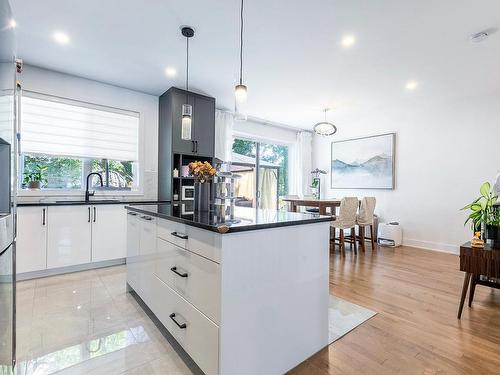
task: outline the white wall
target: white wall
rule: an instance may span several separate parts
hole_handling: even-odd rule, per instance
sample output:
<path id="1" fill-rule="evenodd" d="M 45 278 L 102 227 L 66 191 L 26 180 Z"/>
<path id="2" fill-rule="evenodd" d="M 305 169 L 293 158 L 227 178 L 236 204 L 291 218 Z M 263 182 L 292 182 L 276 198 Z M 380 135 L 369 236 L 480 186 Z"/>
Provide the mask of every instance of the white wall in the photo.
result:
<path id="1" fill-rule="evenodd" d="M 142 192 L 138 194 L 141 198 L 150 199 L 157 199 L 158 133 L 158 97 L 70 75 L 26 65 L 21 76 L 23 89 L 80 101 L 138 112 L 140 113 L 139 161 Z"/>
<path id="2" fill-rule="evenodd" d="M 469 228 L 463 226 L 467 214 L 459 209 L 478 196 L 479 186 L 485 181 L 493 182 L 496 174 L 500 169 L 500 94 L 460 101 L 418 105 L 408 101 L 389 109 L 380 108 L 355 119 L 335 122 L 340 130 L 334 137 L 324 138 L 315 136 L 313 143 L 313 166 L 330 171 L 331 141 L 390 132 L 396 132 L 396 190 L 356 190 L 330 189 L 330 173 L 322 179 L 322 190 L 325 197 L 359 196 L 377 196 L 377 213 L 382 217 L 382 221 L 396 220 L 402 224 L 404 231 L 404 243 L 413 246 L 458 253 L 458 246 L 472 237 Z"/>

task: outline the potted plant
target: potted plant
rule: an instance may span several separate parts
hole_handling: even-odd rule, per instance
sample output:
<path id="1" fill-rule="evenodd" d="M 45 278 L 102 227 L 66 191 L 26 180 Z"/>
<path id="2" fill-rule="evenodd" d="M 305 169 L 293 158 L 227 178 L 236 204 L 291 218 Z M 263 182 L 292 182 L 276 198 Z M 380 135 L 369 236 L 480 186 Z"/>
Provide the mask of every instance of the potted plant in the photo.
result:
<path id="1" fill-rule="evenodd" d="M 30 189 L 40 189 L 42 183 L 46 183 L 47 181 L 43 174 L 48 168 L 48 166 L 36 165 L 32 170 L 24 173 L 24 175 L 23 184 L 29 188 Z"/>
<path id="2" fill-rule="evenodd" d="M 488 181 L 481 185 L 480 192 L 481 195 L 472 202 L 463 208 L 471 211 L 465 222 L 465 225 L 470 222 L 473 232 L 480 231 L 483 233 L 483 238 L 488 239 L 493 241 L 493 247 L 500 247 L 500 206 L 496 205 L 498 197 Z"/>
<path id="3" fill-rule="evenodd" d="M 215 174 L 216 174 L 216 170 L 209 162 L 205 161 L 206 162 L 195 161 L 188 164 L 189 170 L 189 175 L 194 177 L 194 184 L 195 190 L 194 194 L 195 204 L 194 211 L 209 211 L 210 205 L 210 182 Z"/>

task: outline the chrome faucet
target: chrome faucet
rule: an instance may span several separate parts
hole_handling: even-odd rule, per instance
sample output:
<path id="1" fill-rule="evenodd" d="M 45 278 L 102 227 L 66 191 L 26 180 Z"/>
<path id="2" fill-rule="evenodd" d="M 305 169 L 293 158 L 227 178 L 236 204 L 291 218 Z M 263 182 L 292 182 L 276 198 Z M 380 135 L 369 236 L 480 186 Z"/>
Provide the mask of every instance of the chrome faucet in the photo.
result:
<path id="1" fill-rule="evenodd" d="M 94 172 L 87 174 L 86 182 L 85 201 L 88 202 L 90 197 L 90 196 L 94 196 L 95 192 L 94 190 L 90 192 L 89 191 L 89 178 L 93 175 L 97 175 L 99 178 L 100 182 L 100 186 L 103 187 L 103 180 L 101 174 Z"/>

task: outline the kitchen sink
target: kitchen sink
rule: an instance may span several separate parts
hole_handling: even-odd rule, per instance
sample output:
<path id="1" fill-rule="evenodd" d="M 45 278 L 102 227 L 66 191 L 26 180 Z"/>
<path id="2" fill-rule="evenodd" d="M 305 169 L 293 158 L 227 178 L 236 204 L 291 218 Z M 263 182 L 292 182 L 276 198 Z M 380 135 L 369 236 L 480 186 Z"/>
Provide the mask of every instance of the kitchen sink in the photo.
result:
<path id="1" fill-rule="evenodd" d="M 85 202 L 87 201 L 81 200 L 56 200 L 56 203 L 79 204 L 78 203 L 82 204 L 86 203 L 90 204 L 95 203 L 112 203 L 119 202 L 119 200 L 115 199 L 110 199 L 104 200 L 96 199 Z"/>

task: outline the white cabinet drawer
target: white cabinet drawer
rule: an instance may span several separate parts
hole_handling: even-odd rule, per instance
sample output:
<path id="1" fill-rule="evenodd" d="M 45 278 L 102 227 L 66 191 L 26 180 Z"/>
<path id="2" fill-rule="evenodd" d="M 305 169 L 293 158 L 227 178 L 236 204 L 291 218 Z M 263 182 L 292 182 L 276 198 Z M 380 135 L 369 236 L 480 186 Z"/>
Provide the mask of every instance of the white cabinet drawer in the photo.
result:
<path id="1" fill-rule="evenodd" d="M 177 246 L 169 242 L 159 238 L 157 241 L 157 252 L 156 275 L 163 281 L 217 324 L 220 322 L 220 279 L 219 264 Z"/>
<path id="2" fill-rule="evenodd" d="M 163 302 L 155 306 L 154 313 L 172 335 L 193 359 L 206 375 L 214 375 L 218 373 L 218 352 L 219 348 L 218 337 L 218 327 L 195 308 L 159 279 L 155 277 L 156 286 L 153 288 L 155 293 L 155 299 Z"/>
<path id="3" fill-rule="evenodd" d="M 217 233 L 168 220 L 162 219 L 158 219 L 158 237 L 173 243 L 181 247 L 189 250 L 195 253 L 212 260 L 215 262 L 220 263 L 221 235 Z"/>

